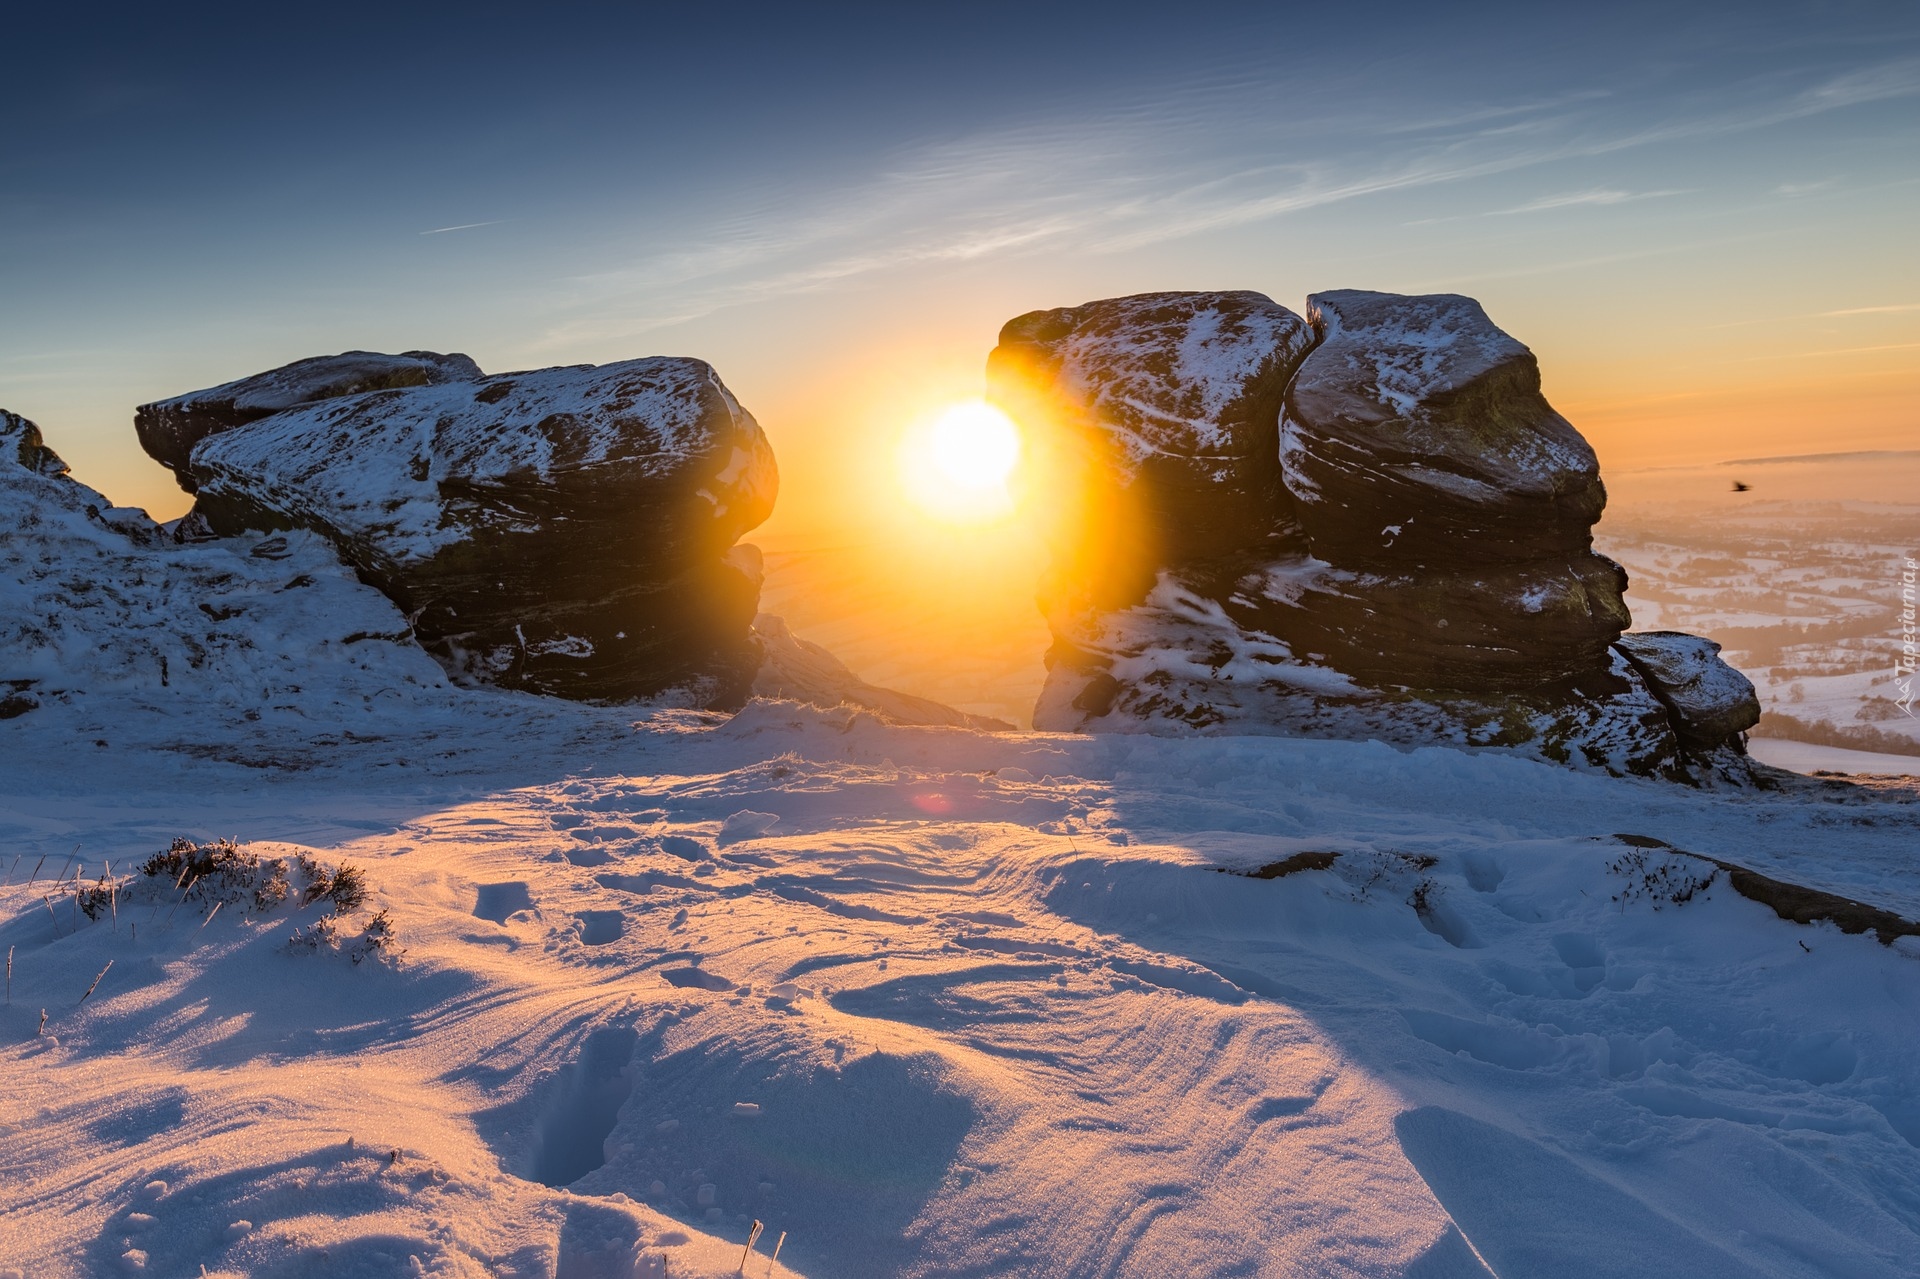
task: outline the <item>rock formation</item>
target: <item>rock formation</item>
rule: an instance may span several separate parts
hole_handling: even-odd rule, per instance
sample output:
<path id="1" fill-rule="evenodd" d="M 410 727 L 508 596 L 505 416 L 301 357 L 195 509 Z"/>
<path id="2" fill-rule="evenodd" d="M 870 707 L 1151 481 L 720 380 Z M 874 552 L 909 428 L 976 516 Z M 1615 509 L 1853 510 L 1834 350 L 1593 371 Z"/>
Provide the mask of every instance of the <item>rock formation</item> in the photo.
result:
<path id="1" fill-rule="evenodd" d="M 393 452 L 369 445 L 356 454 L 368 464 L 358 489 L 340 478 L 341 459 L 291 450 L 317 467 L 200 469 L 203 533 L 187 538 L 75 481 L 31 421 L 0 410 L 0 415 L 0 697 L 0 722 L 52 707 L 89 736 L 129 734 L 185 753 L 273 769 L 318 767 L 342 741 L 393 734 L 397 723 L 426 745 L 474 691 L 455 688 L 419 644 L 419 628 L 341 559 L 348 529 L 365 532 L 368 504 L 342 495 L 379 493 Z M 762 615 L 724 635 L 726 668 L 702 667 L 664 690 L 655 706 L 730 709 L 752 696 L 868 709 L 898 723 L 1005 730 L 1002 722 L 865 682 L 825 650 L 794 635 L 780 618 Z M 708 609 L 753 607 L 760 569 L 755 547 L 726 545 L 726 502 L 736 522 L 757 519 L 771 493 L 749 487 L 754 467 L 770 487 L 770 465 L 750 453 L 692 495 L 681 554 L 701 535 L 730 595 Z M 488 606 L 534 636 L 546 617 L 592 612 L 591 573 L 542 580 L 534 567 L 502 557 L 495 580 L 513 588 Z M 607 566 L 616 577 L 601 608 L 625 609 L 618 540 L 581 527 L 572 514 L 538 516 L 524 496 L 515 536 L 556 540 L 547 551 L 507 540 L 508 554 Z M 719 384 L 694 361 L 642 362 L 656 390 L 678 385 L 700 406 Z M 416 511 L 373 503 L 393 521 L 366 544 L 389 548 L 449 531 Z M 235 474 L 256 476 L 272 505 L 250 505 L 223 488 Z M 702 412 L 727 414 L 737 442 L 750 420 L 717 388 Z M 633 370 L 613 365 L 609 376 L 632 412 L 642 391 Z M 456 525 L 449 534 L 467 554 L 485 555 L 500 544 Z M 547 421 L 540 439 L 550 443 L 593 425 Z M 274 419 L 255 419 L 271 441 L 308 429 Z M 523 703 L 505 703 L 502 723 L 536 720 L 541 713 Z M 375 418 L 342 400 L 341 415 L 380 436 Z M 629 430 L 619 437 L 636 467 L 648 457 Z M 451 453 L 458 420 L 432 417 Z M 354 517 L 337 529 L 313 515 L 314 508 Z M 648 494 L 629 478 L 604 499 Z M 576 393 L 587 370 L 555 370 Z M 585 501 L 567 509 L 612 522 Z M 434 562 L 429 555 L 401 562 L 401 573 Z M 659 521 L 641 505 L 628 518 Z M 275 447 L 255 440 L 244 457 Z M 742 448 L 765 450 L 754 432 Z M 557 597 L 572 585 L 583 597 Z"/>
<path id="2" fill-rule="evenodd" d="M 188 492 L 195 491 L 189 460 L 194 447 L 208 436 L 304 404 L 371 391 L 479 380 L 483 375 L 477 364 L 465 355 L 412 351 L 396 355 L 351 350 L 336 356 L 314 357 L 202 391 L 140 406 L 135 413 L 135 429 L 143 449 L 173 472 Z"/>
<path id="3" fill-rule="evenodd" d="M 1456 295 L 1404 296 L 1345 290 L 1313 295 L 1308 315 L 1320 339 L 1288 389 L 1280 429 L 1281 468 L 1316 554 L 1349 565 L 1475 566 L 1585 554 L 1605 501 L 1597 460 L 1587 441 L 1543 399 L 1537 362 L 1529 350 L 1493 325 L 1477 301 Z"/>
<path id="4" fill-rule="evenodd" d="M 1721 646 L 1714 641 L 1679 632 L 1653 631 L 1622 635 L 1617 646 L 1645 680 L 1653 694 L 1670 709 L 1675 730 L 1685 745 L 1708 750 L 1757 725 L 1761 711 L 1754 687 L 1746 677 L 1719 658 Z"/>
<path id="5" fill-rule="evenodd" d="M 1111 603 L 1145 591 L 1158 565 L 1233 551 L 1245 545 L 1250 531 L 1289 525 L 1291 513 L 1277 454 L 1278 416 L 1284 391 L 1313 340 L 1304 319 L 1255 292 L 1146 294 L 1029 314 L 1007 323 L 987 368 L 992 395 L 1018 420 L 1046 420 L 1058 428 L 1037 442 L 1052 453 L 1050 469 L 1062 479 L 1049 497 L 1068 496 L 1074 505 L 1060 520 L 1072 535 L 1062 539 L 1056 593 Z"/>
<path id="6" fill-rule="evenodd" d="M 1047 729 L 1272 731 L 1510 747 L 1624 773 L 1694 777 L 1712 769 L 1743 775 L 1741 732 L 1758 717 L 1751 686 L 1705 641 L 1669 635 L 1627 636 L 1626 572 L 1590 547 L 1605 496 L 1592 448 L 1543 398 L 1536 359 L 1468 298 L 1339 291 L 1312 296 L 1306 321 L 1255 293 L 1156 294 L 1022 316 L 1007 325 L 988 364 L 990 393 L 1054 451 L 1080 460 L 1059 472 L 1091 496 L 1070 498 L 1041 600 L 1056 638 L 1035 725 Z M 1089 575 L 1089 562 L 1109 568 L 1119 546 L 1123 569 Z"/>
<path id="7" fill-rule="evenodd" d="M 309 361 L 147 408 L 143 442 L 194 443 L 175 469 L 197 496 L 192 521 L 219 535 L 300 527 L 327 537 L 346 561 L 407 614 L 422 645 L 458 678 L 580 699 L 627 699 L 685 686 L 713 705 L 743 700 L 759 658 L 749 633 L 758 598 L 758 560 L 734 551 L 735 540 L 769 514 L 777 485 L 773 455 L 759 427 L 705 362 L 657 358 L 484 377 L 464 357 L 352 355 Z M 282 398 L 293 403 L 236 425 L 233 415 L 269 407 Z M 367 380 L 401 383 L 364 390 Z"/>

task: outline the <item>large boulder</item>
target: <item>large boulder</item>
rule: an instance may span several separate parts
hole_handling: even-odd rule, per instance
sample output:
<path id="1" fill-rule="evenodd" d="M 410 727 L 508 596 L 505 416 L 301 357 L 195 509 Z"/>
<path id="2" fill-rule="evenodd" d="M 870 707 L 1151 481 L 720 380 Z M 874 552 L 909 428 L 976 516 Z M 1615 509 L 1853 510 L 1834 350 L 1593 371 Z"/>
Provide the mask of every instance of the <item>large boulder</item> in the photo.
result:
<path id="1" fill-rule="evenodd" d="M 628 699 L 686 686 L 712 705 L 744 699 L 759 657 L 749 634 L 760 587 L 757 560 L 733 548 L 737 538 L 768 515 L 778 486 L 774 458 L 761 429 L 706 363 L 695 359 L 652 358 L 420 384 L 309 401 L 199 439 L 182 469 L 197 490 L 196 516 L 217 534 L 284 528 L 313 529 L 408 616 L 421 643 L 454 674 L 481 682 L 582 699 Z"/>
<path id="2" fill-rule="evenodd" d="M 1589 444 L 1543 398 L 1537 360 L 1527 348 L 1494 326 L 1477 301 L 1458 295 L 1411 296 L 1344 290 L 1311 295 L 1308 312 L 1321 339 L 1289 388 L 1280 428 L 1280 453 L 1285 479 L 1315 553 L 1336 563 L 1422 565 L 1533 559 L 1585 552 L 1605 501 L 1597 460 Z"/>
<path id="3" fill-rule="evenodd" d="M 1503 747 L 1617 772 L 1690 778 L 1746 776 L 1740 734 L 1752 721 L 1743 679 L 1690 637 L 1620 639 L 1630 621 L 1625 570 L 1590 547 L 1605 498 L 1593 449 L 1543 398 L 1536 359 L 1467 297 L 1338 291 L 1313 295 L 1304 334 L 1288 312 L 1254 293 L 1148 295 L 1023 316 L 1008 324 L 988 365 L 990 387 L 1050 452 L 1083 452 L 1093 463 L 1064 471 L 1049 502 L 1072 513 L 1040 592 L 1054 640 L 1034 724 L 1057 730 L 1275 732 Z M 1128 556 L 1126 576 L 1108 572 L 1117 547 Z M 1126 588 L 1086 590 L 1088 578 Z"/>
<path id="4" fill-rule="evenodd" d="M 1303 318 L 1256 292 L 1149 293 L 1022 315 L 1005 325 L 988 363 L 989 395 L 1019 421 L 1048 423 L 1039 441 L 1053 457 L 1054 497 L 1070 491 L 1077 502 L 1070 520 L 1072 568 L 1054 578 L 1063 587 L 1114 603 L 1144 593 L 1156 566 L 1234 551 L 1244 544 L 1248 530 L 1285 522 L 1288 504 L 1279 465 L 1277 431 L 1283 392 L 1314 337 Z"/>
<path id="5" fill-rule="evenodd" d="M 138 406 L 135 417 L 136 434 L 147 453 L 172 471 L 189 493 L 195 488 L 188 463 L 194 446 L 209 436 L 302 404 L 372 391 L 479 380 L 483 375 L 477 364 L 466 355 L 411 351 L 397 355 L 351 350 L 338 355 L 309 358 L 202 391 Z"/>
<path id="6" fill-rule="evenodd" d="M 345 742 L 409 742 L 397 763 L 421 748 L 438 760 L 447 754 L 449 725 L 484 728 L 474 748 L 545 722 L 578 743 L 580 730 L 625 732 L 626 718 L 579 719 L 456 689 L 416 641 L 416 631 L 388 598 L 358 579 L 321 532 L 289 529 L 183 541 L 138 509 L 114 507 L 103 495 L 72 478 L 33 422 L 0 409 L 0 692 L 0 736 L 27 715 L 67 741 L 140 746 L 275 771 L 316 768 L 337 760 Z M 899 723 L 1005 730 L 1012 726 L 863 681 L 825 650 L 794 635 L 778 617 L 761 616 L 739 640 L 754 696 L 859 708 Z M 713 705 L 716 680 L 671 689 L 663 705 Z M 731 553 L 748 575 L 757 571 L 751 546 Z M 738 684 L 726 693 L 737 703 L 750 690 Z"/>

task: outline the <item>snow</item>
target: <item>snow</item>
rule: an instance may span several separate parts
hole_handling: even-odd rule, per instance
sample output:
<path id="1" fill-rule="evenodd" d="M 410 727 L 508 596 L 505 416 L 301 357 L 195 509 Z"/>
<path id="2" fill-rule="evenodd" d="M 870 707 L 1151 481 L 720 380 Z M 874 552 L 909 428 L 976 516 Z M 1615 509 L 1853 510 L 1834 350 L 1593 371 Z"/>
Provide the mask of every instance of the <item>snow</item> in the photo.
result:
<path id="1" fill-rule="evenodd" d="M 742 479 L 762 488 L 772 480 L 751 474 L 752 449 L 766 449 L 758 426 L 723 389 L 710 366 L 694 359 L 650 358 L 593 366 L 563 367 L 318 401 L 206 439 L 194 448 L 193 465 L 207 494 L 268 491 L 292 515 L 314 516 L 351 538 L 376 541 L 384 554 L 400 562 L 421 561 L 472 534 L 463 522 L 450 517 L 449 489 L 465 486 L 479 492 L 532 479 L 552 483 L 564 473 L 611 466 L 632 479 L 666 479 L 704 457 L 712 480 L 737 498 L 772 499 L 757 488 L 735 491 Z M 501 422 L 537 423 L 536 429 L 500 430 Z M 708 491 L 717 518 L 728 506 Z"/>
<path id="2" fill-rule="evenodd" d="M 394 355 L 352 350 L 335 356 L 315 357 L 144 407 L 160 410 L 215 404 L 262 416 L 326 396 L 339 394 L 339 387 L 388 381 L 396 373 L 413 374 L 419 380 L 477 380 L 484 376 L 478 366 L 466 355 L 415 351 Z"/>
<path id="3" fill-rule="evenodd" d="M 1083 310 L 1096 312 L 1093 322 L 1060 343 L 1060 385 L 1067 394 L 1091 405 L 1123 462 L 1132 469 L 1159 453 L 1192 458 L 1237 456 L 1248 449 L 1248 424 L 1229 411 L 1265 372 L 1297 361 L 1312 341 L 1299 316 L 1256 293 L 1179 295 L 1151 294 L 1090 304 Z"/>
<path id="4" fill-rule="evenodd" d="M 1333 290 L 1309 296 L 1307 315 L 1322 339 L 1303 371 L 1303 377 L 1351 385 L 1354 397 L 1371 396 L 1385 415 L 1402 421 L 1398 451 L 1444 460 L 1443 466 L 1389 466 L 1410 477 L 1477 502 L 1507 492 L 1554 494 L 1576 477 L 1591 476 L 1598 464 L 1585 440 L 1550 413 L 1531 425 L 1501 427 L 1497 450 L 1475 441 L 1479 456 L 1463 451 L 1457 423 L 1434 424 L 1435 405 L 1449 405 L 1449 393 L 1488 376 L 1505 365 L 1532 361 L 1530 349 L 1495 326 L 1477 301 L 1459 294 L 1406 296 L 1357 290 Z M 1282 431 L 1299 435 L 1298 423 L 1282 422 Z M 1490 464 L 1498 468 L 1491 484 L 1484 477 Z"/>
<path id="5" fill-rule="evenodd" d="M 0 470 L 17 513 L 0 565 L 0 672 L 32 704 L 0 720 L 0 940 L 11 960 L 0 1024 L 0 1262 L 28 1275 L 713 1276 L 743 1273 L 755 1275 L 1643 1276 L 1905 1276 L 1920 1235 L 1920 945 L 1783 921 L 1694 853 L 1920 918 L 1920 784 L 1775 777 L 1778 789 L 1706 790 L 1576 771 L 1511 755 L 1274 737 L 1093 737 L 899 725 L 873 713 L 759 698 L 734 716 L 666 707 L 593 706 L 449 685 L 417 648 L 352 632 L 398 621 L 388 605 L 300 537 L 176 546 L 58 476 Z M 261 859 L 362 869 L 370 899 L 338 924 L 345 937 L 385 910 L 402 954 L 288 945 L 325 907 L 209 896 L 134 869 L 176 839 L 236 838 Z M 109 908 L 83 914 L 78 890 L 106 886 Z"/>
<path id="6" fill-rule="evenodd" d="M 1471 1274 L 1625 1275 L 1657 1255 L 1711 1274 L 1903 1274 L 1920 1226 L 1916 951 L 1787 923 L 1718 882 L 1682 906 L 1631 893 L 1622 858 L 1701 865 L 1613 839 L 1624 830 L 1920 916 L 1916 790 L 1713 793 L 1585 775 L 1516 758 L 1285 739 L 1088 738 L 894 726 L 870 715 L 760 701 L 734 717 L 592 708 L 540 719 L 534 699 L 476 691 L 430 755 L 381 713 L 303 770 L 248 767 L 163 749 L 192 707 L 116 705 L 120 742 L 78 772 L 59 704 L 0 723 L 10 874 L 0 911 L 16 963 L 0 1081 L 12 1239 L 38 1275 L 92 1274 L 139 1244 L 151 1272 L 250 1274 L 298 1264 L 343 1274 L 549 1275 L 670 1254 L 672 1274 L 732 1274 L 752 1219 L 790 1235 L 781 1263 L 802 1274 Z M 286 952 L 287 918 L 224 913 L 205 923 L 138 904 L 113 924 L 48 913 L 46 881 L 78 845 L 84 876 L 154 851 L 173 835 L 240 834 L 260 852 L 361 865 L 408 952 L 397 966 Z M 1318 849 L 1340 854 L 1330 867 L 1263 881 L 1231 874 Z M 108 958 L 116 964 L 84 1007 L 73 1001 Z"/>
<path id="7" fill-rule="evenodd" d="M 1800 773 L 1828 772 L 1847 774 L 1920 776 L 1920 755 L 1882 754 L 1771 737 L 1755 737 L 1749 743 L 1749 752 L 1754 758 L 1772 766 Z"/>

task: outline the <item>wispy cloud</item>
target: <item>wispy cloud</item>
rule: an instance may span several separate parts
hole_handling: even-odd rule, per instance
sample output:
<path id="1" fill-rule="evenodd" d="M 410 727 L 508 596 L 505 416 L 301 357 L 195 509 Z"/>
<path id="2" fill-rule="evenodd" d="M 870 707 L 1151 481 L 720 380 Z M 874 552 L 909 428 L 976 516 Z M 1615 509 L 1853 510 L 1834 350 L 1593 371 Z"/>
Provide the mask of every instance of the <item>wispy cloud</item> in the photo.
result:
<path id="1" fill-rule="evenodd" d="M 1810 358 L 1814 357 L 1920 349 L 1920 342 L 1888 344 L 1806 351 L 1794 353 L 1794 358 Z"/>
<path id="2" fill-rule="evenodd" d="M 1595 255 L 1550 262 L 1530 263 L 1503 270 L 1481 271 L 1453 277 L 1409 282 L 1408 291 L 1439 291 L 1491 280 L 1532 277 L 1719 248 L 1742 242 L 1749 243 L 1788 237 L 1792 232 L 1783 230 L 1758 232 L 1737 237 L 1717 236 L 1690 242 L 1666 243 L 1647 248 Z"/>
<path id="3" fill-rule="evenodd" d="M 1438 218 L 1415 219 L 1404 224 L 1410 226 L 1436 225 L 1471 220 L 1477 218 L 1526 215 L 1579 207 L 1612 206 L 1691 193 L 1691 189 L 1672 189 L 1637 192 L 1605 188 L 1540 197 L 1517 206 Z"/>
<path id="4" fill-rule="evenodd" d="M 1712 330 L 1771 324 L 1785 324 L 1814 319 L 1845 318 L 1867 315 L 1910 313 L 1920 311 L 1920 303 L 1910 303 L 1859 307 L 1790 315 L 1749 319 L 1708 326 Z"/>
<path id="5" fill-rule="evenodd" d="M 1920 311 L 1920 303 L 1896 304 L 1868 306 L 1828 311 L 1817 313 L 1820 318 L 1841 317 L 1874 314 L 1903 313 Z"/>
<path id="6" fill-rule="evenodd" d="M 1797 103 L 1806 113 L 1905 97 L 1920 95 L 1920 58 L 1905 58 L 1855 70 L 1835 77 L 1798 95 Z"/>
<path id="7" fill-rule="evenodd" d="M 1524 215 L 1580 206 L 1611 206 L 1651 199 L 1663 198 L 1688 193 L 1686 189 L 1675 189 L 1635 192 L 1613 189 L 1596 189 L 1580 192 L 1542 197 L 1515 207 L 1492 211 L 1488 216 Z"/>
<path id="8" fill-rule="evenodd" d="M 1495 127 L 1501 129 L 1512 127 L 1516 116 L 1533 116 L 1612 97 L 1610 91 L 1595 89 L 1573 92 L 1547 99 L 1518 104 L 1483 106 L 1390 126 L 1382 132 L 1409 134 L 1453 130 L 1500 121 L 1505 123 Z"/>
<path id="9" fill-rule="evenodd" d="M 561 281 L 550 299 L 546 347 L 643 332 L 755 300 L 828 288 L 903 266 L 1047 252 L 1120 253 L 1380 194 L 1434 187 L 1663 143 L 1723 136 L 1920 91 L 1920 63 L 1909 60 L 1863 68 L 1796 87 L 1775 77 L 1697 92 L 1664 105 L 1624 102 L 1594 93 L 1461 110 L 1444 119 L 1321 107 L 1366 95 L 1330 89 L 1308 104 L 1271 79 L 1212 83 L 1043 123 L 984 132 L 897 151 L 864 179 L 796 200 L 790 191 L 737 191 L 731 217 L 713 218 L 671 252 L 644 255 L 625 268 Z M 1554 194 L 1478 216 L 1520 216 L 1673 197 L 1685 189 L 1634 190 L 1610 186 Z M 647 235 L 666 238 L 656 220 Z"/>
<path id="10" fill-rule="evenodd" d="M 496 220 L 449 226 L 418 232 L 422 236 L 437 235 L 446 233 L 505 224 L 512 219 Z"/>

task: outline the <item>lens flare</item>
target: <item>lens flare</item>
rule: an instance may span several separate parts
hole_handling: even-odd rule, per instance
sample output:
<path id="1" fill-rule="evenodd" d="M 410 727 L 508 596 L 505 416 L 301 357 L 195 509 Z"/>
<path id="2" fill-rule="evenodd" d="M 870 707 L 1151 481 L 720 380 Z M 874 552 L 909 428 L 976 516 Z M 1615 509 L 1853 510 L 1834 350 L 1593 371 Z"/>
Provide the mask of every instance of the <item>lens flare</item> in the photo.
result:
<path id="1" fill-rule="evenodd" d="M 913 501 L 923 512 L 951 523 L 976 523 L 997 519 L 1010 513 L 1014 504 L 1007 484 L 1022 455 L 1019 429 L 1002 411 L 980 400 L 954 404 L 932 419 L 910 430 L 903 441 L 900 458 L 902 483 Z"/>

